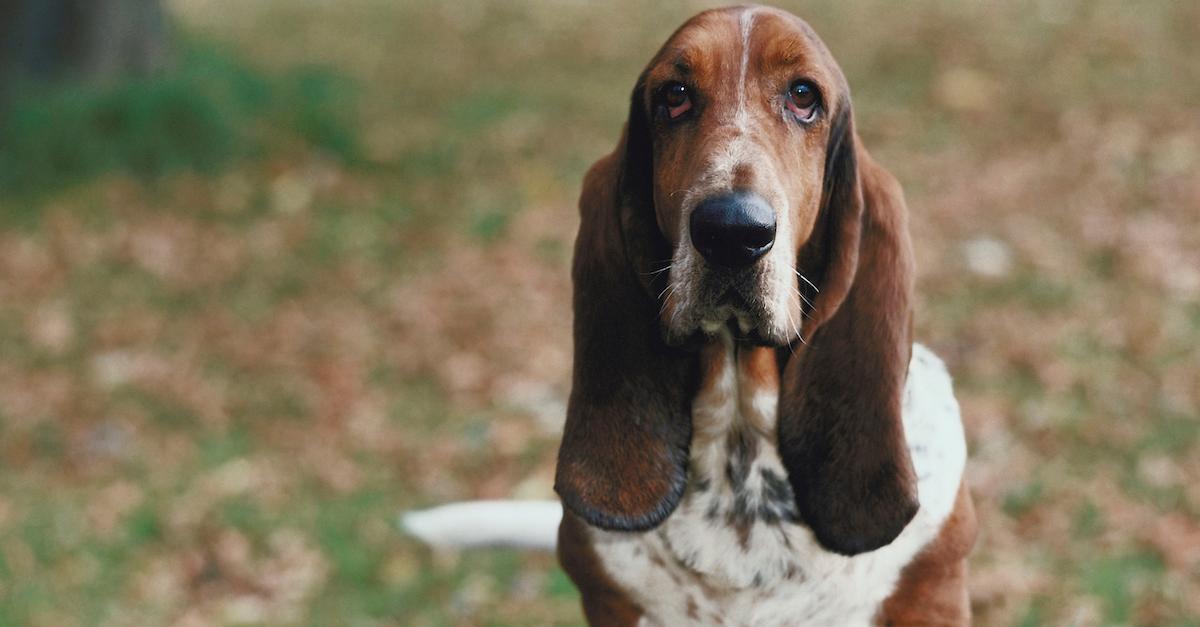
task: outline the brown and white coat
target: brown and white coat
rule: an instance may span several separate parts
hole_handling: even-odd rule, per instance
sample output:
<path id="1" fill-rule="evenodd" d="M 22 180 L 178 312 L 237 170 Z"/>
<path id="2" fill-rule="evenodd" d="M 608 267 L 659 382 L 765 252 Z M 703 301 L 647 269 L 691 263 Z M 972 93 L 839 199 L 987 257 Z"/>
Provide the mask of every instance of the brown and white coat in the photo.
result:
<path id="1" fill-rule="evenodd" d="M 944 366 L 911 338 L 912 255 L 905 203 L 897 181 L 870 157 L 855 133 L 848 87 L 830 53 L 804 21 L 765 6 L 702 12 L 675 32 L 644 71 L 634 88 L 627 127 L 616 150 L 589 170 L 580 201 L 581 225 L 575 251 L 575 371 L 556 480 L 565 511 L 559 535 L 559 559 L 581 591 L 588 620 L 596 625 L 677 624 L 814 625 L 838 624 L 964 624 L 969 622 L 965 560 L 975 537 L 974 513 L 962 477 L 966 454 L 958 411 Z M 743 264 L 716 263 L 697 237 L 697 208 L 733 194 L 769 209 L 771 240 Z"/>

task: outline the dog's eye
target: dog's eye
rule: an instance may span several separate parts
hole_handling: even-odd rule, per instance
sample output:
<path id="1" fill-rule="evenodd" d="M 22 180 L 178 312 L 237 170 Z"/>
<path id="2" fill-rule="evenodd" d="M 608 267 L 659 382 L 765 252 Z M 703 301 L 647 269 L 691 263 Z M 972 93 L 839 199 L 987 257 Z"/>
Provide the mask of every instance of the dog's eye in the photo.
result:
<path id="1" fill-rule="evenodd" d="M 691 109 L 692 106 L 691 95 L 686 85 L 674 81 L 663 86 L 660 91 L 660 101 L 667 114 L 670 119 L 677 119 Z"/>
<path id="2" fill-rule="evenodd" d="M 810 122 L 815 118 L 820 105 L 820 96 L 816 87 L 808 81 L 801 80 L 793 83 L 788 89 L 787 108 L 802 122 Z"/>

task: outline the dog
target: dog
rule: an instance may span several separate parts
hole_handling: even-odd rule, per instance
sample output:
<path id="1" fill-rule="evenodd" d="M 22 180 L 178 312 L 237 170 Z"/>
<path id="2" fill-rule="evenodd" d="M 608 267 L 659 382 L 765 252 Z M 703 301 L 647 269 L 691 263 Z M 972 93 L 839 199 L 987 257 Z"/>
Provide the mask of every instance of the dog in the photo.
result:
<path id="1" fill-rule="evenodd" d="M 964 478 L 965 441 L 950 381 L 940 360 L 912 341 L 913 256 L 903 195 L 897 180 L 872 159 L 856 134 L 848 83 L 826 46 L 804 21 L 779 9 L 750 6 L 705 11 L 684 23 L 652 58 L 633 88 L 627 124 L 615 150 L 592 166 L 584 180 L 574 261 L 574 375 L 554 486 L 565 508 L 558 539 L 559 562 L 579 588 L 586 616 L 593 625 L 743 624 L 748 625 L 966 624 L 970 622 L 966 562 L 977 528 Z"/>

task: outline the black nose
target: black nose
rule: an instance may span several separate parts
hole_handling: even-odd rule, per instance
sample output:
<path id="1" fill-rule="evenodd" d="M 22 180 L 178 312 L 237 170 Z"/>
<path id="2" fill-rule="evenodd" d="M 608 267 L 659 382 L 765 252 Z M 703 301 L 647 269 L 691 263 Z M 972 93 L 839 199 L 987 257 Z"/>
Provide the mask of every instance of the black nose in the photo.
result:
<path id="1" fill-rule="evenodd" d="M 707 198 L 695 208 L 690 219 L 691 238 L 694 246 L 708 262 L 729 268 L 741 268 L 749 265 L 767 253 L 772 247 L 776 231 L 775 213 L 765 200 L 756 194 L 743 190 Z"/>

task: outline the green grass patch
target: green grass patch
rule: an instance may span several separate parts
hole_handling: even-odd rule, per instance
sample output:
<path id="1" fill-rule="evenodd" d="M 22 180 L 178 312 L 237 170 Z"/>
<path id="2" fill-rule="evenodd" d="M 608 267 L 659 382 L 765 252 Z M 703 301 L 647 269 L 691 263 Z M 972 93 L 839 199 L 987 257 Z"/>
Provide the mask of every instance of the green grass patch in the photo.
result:
<path id="1" fill-rule="evenodd" d="M 1003 503 L 1003 509 L 1005 513 L 1014 518 L 1018 518 L 1032 509 L 1043 500 L 1045 489 L 1044 485 L 1040 480 L 1036 480 L 1012 490 L 1005 495 Z"/>
<path id="2" fill-rule="evenodd" d="M 237 429 L 223 435 L 214 434 L 201 437 L 199 441 L 200 462 L 204 468 L 214 468 L 224 463 L 249 454 L 253 448 L 250 436 L 245 429 Z"/>
<path id="3" fill-rule="evenodd" d="M 1087 591 L 1103 601 L 1105 620 L 1107 624 L 1130 624 L 1134 610 L 1139 585 L 1154 585 L 1158 583 L 1164 570 L 1164 565 L 1159 557 L 1151 553 L 1139 552 L 1097 559 L 1085 568 L 1082 578 Z"/>
<path id="4" fill-rule="evenodd" d="M 1046 619 L 1046 603 L 1044 599 L 1039 597 L 1033 600 L 1028 606 L 1016 623 L 1017 627 L 1040 627 L 1048 623 Z"/>
<path id="5" fill-rule="evenodd" d="M 130 545 L 139 546 L 160 540 L 163 534 L 162 521 L 159 513 L 152 504 L 143 504 L 130 514 L 125 524 L 125 530 Z"/>
<path id="6" fill-rule="evenodd" d="M 263 154 L 270 148 L 298 141 L 347 161 L 357 158 L 359 147 L 353 106 L 355 89 L 349 81 L 329 70 L 307 67 L 278 75 L 268 74 L 203 43 L 183 42 L 173 69 L 152 77 L 133 79 L 107 86 L 73 84 L 27 85 L 6 108 L 0 122 L 0 189 L 13 200 L 1 208 L 0 217 L 7 221 L 37 218 L 43 195 L 109 172 L 124 172 L 145 180 L 183 169 L 211 174 L 239 158 Z"/>
<path id="7" fill-rule="evenodd" d="M 130 385 L 120 387 L 112 393 L 114 404 L 123 404 L 143 410 L 155 424 L 163 428 L 184 431 L 194 427 L 199 424 L 199 418 L 192 412 L 174 399 L 155 390 Z"/>
<path id="8" fill-rule="evenodd" d="M 219 509 L 220 519 L 223 524 L 236 529 L 257 542 L 262 542 L 270 529 L 273 522 L 254 497 L 244 495 L 240 495 L 222 502 Z"/>
<path id="9" fill-rule="evenodd" d="M 1094 537 L 1104 530 L 1105 524 L 1103 513 L 1097 508 L 1095 504 L 1088 500 L 1077 509 L 1073 517 L 1072 524 L 1073 531 L 1080 537 L 1086 538 L 1090 538 Z"/>
<path id="10" fill-rule="evenodd" d="M 549 596 L 562 599 L 576 599 L 579 595 L 575 586 L 565 572 L 560 569 L 554 569 L 547 575 L 546 591 Z"/>
<path id="11" fill-rule="evenodd" d="M 1148 430 L 1137 448 L 1141 450 L 1152 450 L 1163 451 L 1173 456 L 1180 456 L 1193 450 L 1200 438 L 1200 418 L 1179 415 L 1159 417 Z"/>

